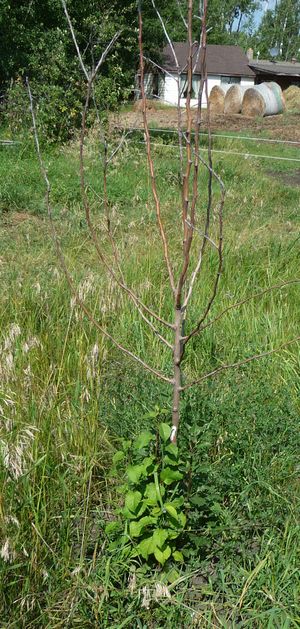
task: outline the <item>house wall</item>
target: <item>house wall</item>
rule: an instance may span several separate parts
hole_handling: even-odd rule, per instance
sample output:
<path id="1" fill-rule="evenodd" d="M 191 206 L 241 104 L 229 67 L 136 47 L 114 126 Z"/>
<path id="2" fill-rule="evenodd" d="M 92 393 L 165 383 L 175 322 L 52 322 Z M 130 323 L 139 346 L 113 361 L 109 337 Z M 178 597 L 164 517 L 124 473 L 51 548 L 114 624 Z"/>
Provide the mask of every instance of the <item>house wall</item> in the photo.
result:
<path id="1" fill-rule="evenodd" d="M 251 87 L 253 86 L 255 81 L 255 77 L 251 78 L 241 77 L 241 86 Z"/>
<path id="2" fill-rule="evenodd" d="M 159 95 L 166 104 L 177 105 L 178 99 L 178 87 L 177 78 L 175 74 L 173 76 L 167 75 L 161 78 L 161 86 Z M 208 75 L 208 97 L 211 90 L 215 85 L 221 85 L 221 75 Z M 254 83 L 254 79 L 246 77 L 241 77 L 241 85 L 251 87 Z M 203 96 L 202 103 L 203 107 L 207 107 L 206 95 L 204 91 Z M 198 103 L 198 99 L 191 99 L 191 106 L 196 107 Z M 181 97 L 180 104 L 183 108 L 186 103 L 186 99 Z M 164 84 L 164 91 L 162 88 Z"/>

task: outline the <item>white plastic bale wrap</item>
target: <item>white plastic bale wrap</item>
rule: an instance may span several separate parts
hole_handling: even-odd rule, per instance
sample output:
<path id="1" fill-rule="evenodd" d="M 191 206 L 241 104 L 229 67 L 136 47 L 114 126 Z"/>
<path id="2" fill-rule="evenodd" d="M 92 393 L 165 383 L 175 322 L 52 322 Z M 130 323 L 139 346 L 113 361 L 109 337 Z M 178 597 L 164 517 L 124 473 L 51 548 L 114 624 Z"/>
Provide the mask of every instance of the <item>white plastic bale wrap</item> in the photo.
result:
<path id="1" fill-rule="evenodd" d="M 238 84 L 235 84 L 230 86 L 225 96 L 224 111 L 225 114 L 237 114 L 241 112 L 242 106 L 243 97 L 246 90 L 249 89 L 247 86 L 242 86 Z"/>
<path id="2" fill-rule="evenodd" d="M 285 107 L 284 97 L 280 86 L 274 82 L 262 83 L 247 90 L 244 95 L 242 105 L 242 114 L 253 117 L 258 115 L 267 116 L 282 113 Z"/>

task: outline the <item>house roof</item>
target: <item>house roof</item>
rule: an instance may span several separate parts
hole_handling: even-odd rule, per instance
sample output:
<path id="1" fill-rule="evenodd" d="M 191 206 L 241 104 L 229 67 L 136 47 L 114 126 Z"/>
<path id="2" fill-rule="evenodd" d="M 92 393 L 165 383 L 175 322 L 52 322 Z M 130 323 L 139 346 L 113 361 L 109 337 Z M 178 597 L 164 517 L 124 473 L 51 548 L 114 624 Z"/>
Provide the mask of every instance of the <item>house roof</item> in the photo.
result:
<path id="1" fill-rule="evenodd" d="M 300 77 L 300 63 L 296 62 L 274 61 L 261 60 L 259 61 L 250 61 L 249 63 L 250 67 L 254 70 L 256 74 L 259 73 L 274 75 L 287 76 L 293 76 Z"/>
<path id="2" fill-rule="evenodd" d="M 254 71 L 249 67 L 247 57 L 241 47 L 233 45 L 207 45 L 207 51 L 206 62 L 208 74 L 230 76 L 242 76 L 252 78 L 256 77 Z M 185 42 L 178 42 L 173 44 L 181 72 L 185 71 L 187 67 L 188 49 L 188 44 Z M 162 65 L 164 69 L 170 72 L 177 72 L 176 66 L 170 45 L 168 43 L 163 50 L 162 58 Z M 196 64 L 195 73 L 201 73 L 201 64 L 200 55 L 197 55 L 200 46 L 196 43 L 193 46 L 193 57 Z"/>

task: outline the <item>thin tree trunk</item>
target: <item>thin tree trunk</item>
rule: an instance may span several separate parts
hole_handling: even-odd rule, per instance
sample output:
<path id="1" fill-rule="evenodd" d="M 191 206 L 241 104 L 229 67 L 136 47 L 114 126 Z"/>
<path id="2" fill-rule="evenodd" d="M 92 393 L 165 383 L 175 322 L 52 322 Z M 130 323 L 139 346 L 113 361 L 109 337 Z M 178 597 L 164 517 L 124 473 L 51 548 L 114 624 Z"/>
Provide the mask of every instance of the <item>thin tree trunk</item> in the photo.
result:
<path id="1" fill-rule="evenodd" d="M 174 353 L 173 357 L 174 361 L 174 373 L 173 394 L 172 423 L 171 442 L 176 443 L 178 429 L 180 418 L 180 408 L 181 382 L 181 370 L 182 348 L 182 332 L 183 314 L 181 307 L 175 309 L 175 328 L 174 349 Z"/>

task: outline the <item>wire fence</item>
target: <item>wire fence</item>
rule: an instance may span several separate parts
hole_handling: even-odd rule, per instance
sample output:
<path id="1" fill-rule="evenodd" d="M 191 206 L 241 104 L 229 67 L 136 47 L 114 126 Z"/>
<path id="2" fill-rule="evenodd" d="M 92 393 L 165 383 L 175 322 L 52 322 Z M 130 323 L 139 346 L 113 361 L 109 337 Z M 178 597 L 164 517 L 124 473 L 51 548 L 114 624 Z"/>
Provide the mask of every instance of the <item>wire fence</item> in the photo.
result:
<path id="1" fill-rule="evenodd" d="M 200 131 L 200 136 L 209 136 L 213 138 L 222 138 L 234 140 L 253 141 L 257 142 L 277 144 L 294 145 L 300 148 L 300 141 L 290 140 L 284 140 L 269 138 L 246 136 L 233 135 L 217 133 L 212 132 L 211 134 L 204 131 Z M 178 135 L 178 131 L 171 128 L 165 128 L 149 127 L 149 132 L 158 134 L 163 133 Z M 141 127 L 135 127 L 131 130 L 134 132 L 139 132 L 143 133 L 144 129 Z M 196 133 L 192 131 L 191 134 L 192 136 Z M 121 126 L 120 129 L 125 130 Z"/>
<path id="2" fill-rule="evenodd" d="M 300 150 L 297 156 L 272 155 L 232 150 L 232 148 L 225 149 L 215 148 L 212 145 L 211 152 L 217 154 L 228 156 L 229 155 L 240 157 L 247 159 L 260 159 L 274 161 L 290 162 L 300 164 Z M 210 136 L 214 141 L 214 138 L 229 140 L 248 141 L 259 143 L 268 143 L 278 145 L 282 148 L 290 148 L 294 150 L 300 148 L 300 141 L 295 141 L 265 138 L 253 137 L 215 133 L 211 133 Z M 122 129 L 125 134 L 136 144 L 142 145 L 146 144 L 144 140 L 133 138 L 134 134 L 144 136 L 144 129 L 140 127 L 134 127 L 129 129 Z M 165 143 L 154 142 L 152 139 L 151 146 L 160 148 L 164 148 L 179 151 L 179 145 L 171 142 Z M 149 127 L 150 134 L 159 134 L 178 135 L 178 131 L 173 129 L 153 128 Z M 199 136 L 208 137 L 210 133 L 201 131 Z M 204 152 L 208 149 L 204 146 L 199 148 L 199 152 Z"/>

